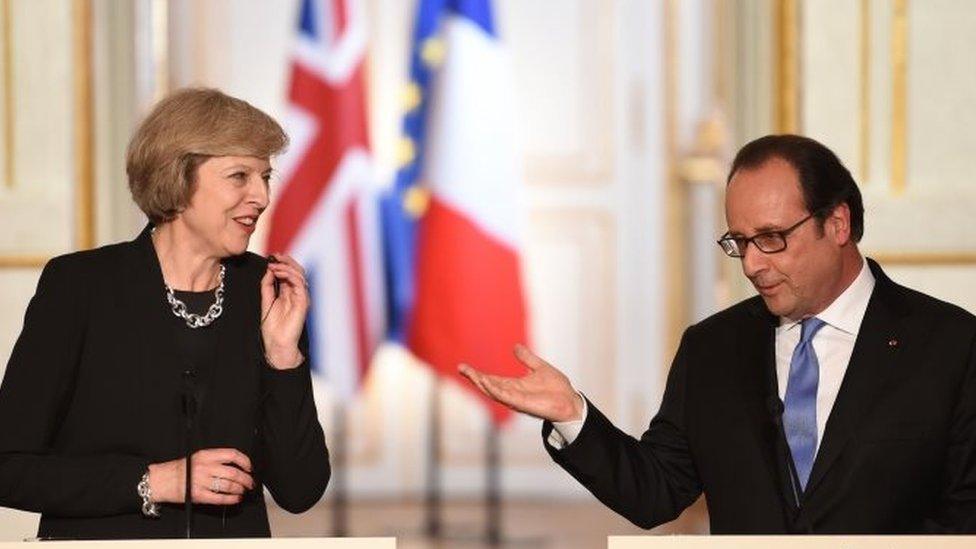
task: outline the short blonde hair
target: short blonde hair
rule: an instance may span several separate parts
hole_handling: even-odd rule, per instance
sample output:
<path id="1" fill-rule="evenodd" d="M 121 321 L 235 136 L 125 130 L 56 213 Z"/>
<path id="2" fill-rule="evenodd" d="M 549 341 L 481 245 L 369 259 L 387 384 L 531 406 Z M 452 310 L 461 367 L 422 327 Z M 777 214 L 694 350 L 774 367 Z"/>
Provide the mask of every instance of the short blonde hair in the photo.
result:
<path id="1" fill-rule="evenodd" d="M 212 156 L 248 156 L 269 159 L 283 151 L 289 141 L 279 123 L 265 113 L 246 102 L 210 88 L 186 88 L 175 91 L 159 102 L 142 122 L 129 143 L 126 162 L 128 181 L 133 200 L 155 225 L 170 221 L 190 203 L 198 166 Z"/>

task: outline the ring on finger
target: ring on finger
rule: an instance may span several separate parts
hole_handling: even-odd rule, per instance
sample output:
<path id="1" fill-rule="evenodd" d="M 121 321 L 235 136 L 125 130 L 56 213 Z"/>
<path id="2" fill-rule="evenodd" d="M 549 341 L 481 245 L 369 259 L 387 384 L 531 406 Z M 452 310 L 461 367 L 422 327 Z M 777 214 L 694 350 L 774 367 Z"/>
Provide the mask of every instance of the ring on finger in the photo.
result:
<path id="1" fill-rule="evenodd" d="M 223 479 L 218 476 L 213 476 L 211 486 L 211 491 L 215 493 L 222 493 L 221 484 Z"/>

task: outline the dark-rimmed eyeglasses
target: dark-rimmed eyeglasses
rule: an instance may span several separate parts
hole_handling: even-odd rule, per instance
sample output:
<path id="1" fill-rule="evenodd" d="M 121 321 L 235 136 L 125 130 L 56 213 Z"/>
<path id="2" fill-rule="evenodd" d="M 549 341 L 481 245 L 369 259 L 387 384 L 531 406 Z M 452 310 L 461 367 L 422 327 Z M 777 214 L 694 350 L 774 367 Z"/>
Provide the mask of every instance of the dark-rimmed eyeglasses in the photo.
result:
<path id="1" fill-rule="evenodd" d="M 747 245 L 751 243 L 760 251 L 767 254 L 782 252 L 787 248 L 787 236 L 816 214 L 810 214 L 788 228 L 781 230 L 761 232 L 751 237 L 736 236 L 726 233 L 717 242 L 729 257 L 738 258 L 744 257 Z"/>

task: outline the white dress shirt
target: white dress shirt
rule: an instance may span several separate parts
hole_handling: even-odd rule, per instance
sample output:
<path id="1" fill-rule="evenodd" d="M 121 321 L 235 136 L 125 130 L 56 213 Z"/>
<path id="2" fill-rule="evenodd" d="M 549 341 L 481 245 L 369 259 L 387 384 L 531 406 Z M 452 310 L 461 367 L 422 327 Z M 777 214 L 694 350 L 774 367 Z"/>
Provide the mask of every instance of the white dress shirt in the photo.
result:
<path id="1" fill-rule="evenodd" d="M 812 342 L 819 364 L 819 377 L 816 408 L 817 432 L 817 450 L 822 439 L 829 414 L 835 401 L 848 366 L 857 336 L 875 284 L 875 280 L 866 262 L 862 260 L 862 270 L 848 288 L 825 309 L 815 316 L 826 323 L 815 335 Z M 788 382 L 791 359 L 795 348 L 799 342 L 801 333 L 801 322 L 781 317 L 775 338 L 776 372 L 780 399 L 784 399 Z"/>
<path id="2" fill-rule="evenodd" d="M 817 450 L 823 437 L 827 419 L 835 401 L 848 366 L 855 342 L 876 281 L 866 261 L 862 259 L 862 266 L 857 278 L 827 308 L 815 316 L 826 323 L 815 335 L 812 342 L 820 366 L 817 399 Z M 780 400 L 785 397 L 792 354 L 800 339 L 800 322 L 781 317 L 775 336 L 776 371 Z M 581 431 L 587 415 L 587 408 L 585 398 L 581 420 L 554 423 L 554 428 L 548 438 L 548 443 L 559 450 L 573 442 Z"/>

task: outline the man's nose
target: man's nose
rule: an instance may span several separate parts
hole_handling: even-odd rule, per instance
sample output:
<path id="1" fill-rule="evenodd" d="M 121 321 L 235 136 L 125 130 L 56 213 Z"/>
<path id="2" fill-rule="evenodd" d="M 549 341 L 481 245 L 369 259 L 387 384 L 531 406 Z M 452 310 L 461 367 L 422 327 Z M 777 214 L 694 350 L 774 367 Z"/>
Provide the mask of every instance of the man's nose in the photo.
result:
<path id="1" fill-rule="evenodd" d="M 741 260 L 743 272 L 748 278 L 752 278 L 759 274 L 767 267 L 768 261 L 767 255 L 758 249 L 753 242 L 749 242 L 745 246 Z"/>

